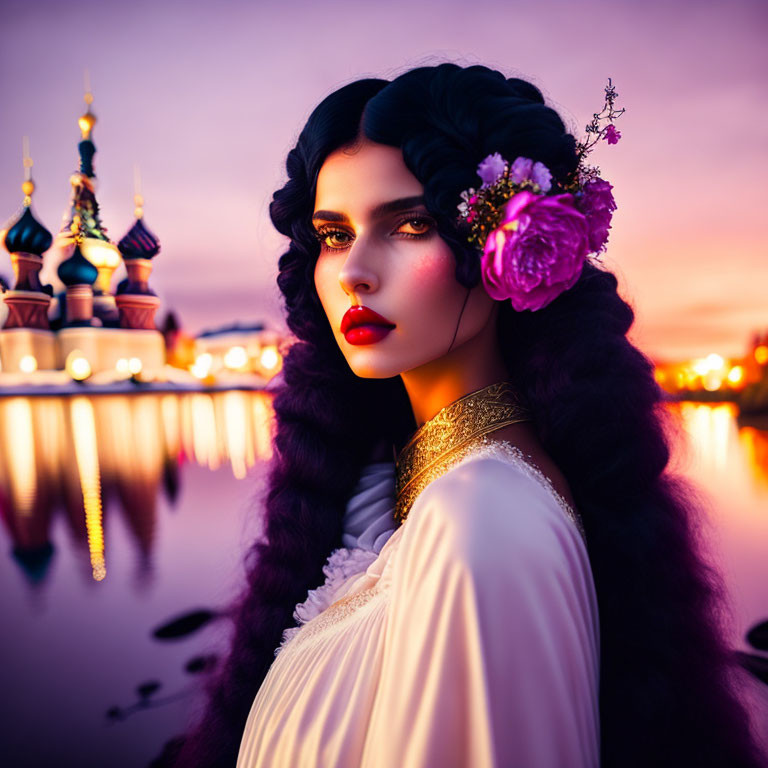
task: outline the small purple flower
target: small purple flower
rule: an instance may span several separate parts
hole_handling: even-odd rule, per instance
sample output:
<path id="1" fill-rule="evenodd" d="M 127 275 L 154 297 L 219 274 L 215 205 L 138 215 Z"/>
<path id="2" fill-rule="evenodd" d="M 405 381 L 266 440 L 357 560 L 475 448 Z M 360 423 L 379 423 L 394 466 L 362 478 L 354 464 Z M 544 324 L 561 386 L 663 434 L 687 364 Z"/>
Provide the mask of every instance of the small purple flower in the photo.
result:
<path id="1" fill-rule="evenodd" d="M 491 186 L 503 175 L 506 165 L 506 161 L 498 152 L 487 156 L 478 166 L 477 172 L 483 182 L 481 188 Z"/>
<path id="2" fill-rule="evenodd" d="M 617 130 L 613 124 L 609 124 L 607 127 L 603 138 L 610 144 L 616 144 L 621 137 L 621 133 Z"/>
<path id="3" fill-rule="evenodd" d="M 534 162 L 531 158 L 518 157 L 511 166 L 510 175 L 510 180 L 517 184 L 521 184 L 525 181 L 531 181 L 539 186 L 544 194 L 551 189 L 551 173 L 545 164 L 538 162 Z"/>
<path id="4" fill-rule="evenodd" d="M 590 252 L 597 253 L 606 249 L 612 215 L 617 206 L 612 194 L 612 185 L 603 179 L 597 178 L 586 183 L 577 199 L 577 205 L 580 211 L 586 216 L 588 231 Z"/>
<path id="5" fill-rule="evenodd" d="M 510 180 L 515 183 L 519 184 L 529 179 L 533 164 L 533 160 L 520 156 L 513 163 L 510 170 Z"/>
<path id="6" fill-rule="evenodd" d="M 531 174 L 531 180 L 541 188 L 542 192 L 547 193 L 551 188 L 551 180 L 552 176 L 547 166 L 540 162 L 536 162 L 533 166 Z"/>
<path id="7" fill-rule="evenodd" d="M 575 206 L 573 195 L 567 193 L 551 196 L 543 196 L 524 190 L 513 195 L 505 207 L 503 220 L 487 237 L 481 262 L 481 275 L 486 292 L 495 300 L 509 299 L 515 311 L 541 309 L 574 284 L 581 273 L 585 258 L 589 251 L 587 223 L 585 216 Z"/>

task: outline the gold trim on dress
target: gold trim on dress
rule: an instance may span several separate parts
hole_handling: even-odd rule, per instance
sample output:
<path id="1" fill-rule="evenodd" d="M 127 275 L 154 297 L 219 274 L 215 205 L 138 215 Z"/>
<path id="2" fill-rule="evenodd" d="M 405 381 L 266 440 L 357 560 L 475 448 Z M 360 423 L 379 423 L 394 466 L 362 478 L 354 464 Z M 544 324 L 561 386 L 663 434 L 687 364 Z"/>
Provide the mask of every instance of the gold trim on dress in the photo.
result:
<path id="1" fill-rule="evenodd" d="M 538 467 L 530 454 L 524 454 L 521 449 L 505 440 L 492 440 L 487 435 L 509 424 L 532 420 L 528 411 L 509 382 L 499 382 L 465 395 L 442 409 L 416 431 L 401 451 L 396 462 L 395 506 L 394 515 L 399 522 L 404 522 L 417 496 L 433 481 L 463 460 L 473 454 L 485 455 L 502 453 L 525 473 L 543 485 L 555 498 L 586 544 L 586 534 L 581 516 L 554 487 L 548 476 Z"/>
<path id="2" fill-rule="evenodd" d="M 503 380 L 467 394 L 444 407 L 416 431 L 398 455 L 396 463 L 395 518 L 400 522 L 404 521 L 415 499 L 428 484 L 445 472 L 448 466 L 470 451 L 474 442 L 484 435 L 513 423 L 532 420 L 529 412 L 522 403 L 512 384 Z"/>

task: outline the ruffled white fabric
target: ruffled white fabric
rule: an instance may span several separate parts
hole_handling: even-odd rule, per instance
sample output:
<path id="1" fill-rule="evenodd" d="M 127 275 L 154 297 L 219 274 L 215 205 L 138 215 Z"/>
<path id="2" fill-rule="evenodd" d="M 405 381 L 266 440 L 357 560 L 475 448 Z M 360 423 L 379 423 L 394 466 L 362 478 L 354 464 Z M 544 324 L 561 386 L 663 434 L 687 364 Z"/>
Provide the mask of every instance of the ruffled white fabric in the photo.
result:
<path id="1" fill-rule="evenodd" d="M 323 568 L 325 582 L 317 588 L 310 590 L 306 599 L 295 607 L 293 618 L 299 625 L 284 630 L 282 640 L 275 652 L 276 657 L 300 630 L 302 626 L 320 614 L 336 600 L 336 596 L 351 577 L 360 575 L 375 561 L 384 545 L 398 526 L 394 516 L 395 472 L 394 462 L 374 462 L 365 466 L 348 502 L 343 519 L 342 547 L 332 552 Z"/>
<path id="2" fill-rule="evenodd" d="M 600 644 L 597 600 L 586 545 L 569 511 L 547 482 L 513 451 L 487 446 L 464 459 L 432 483 L 417 497 L 404 523 L 388 534 L 383 528 L 367 541 L 387 536 L 380 553 L 363 572 L 351 573 L 365 562 L 352 554 L 338 555 L 328 570 L 338 578 L 333 604 L 303 625 L 274 661 L 253 702 L 240 745 L 237 768 L 501 768 L 508 765 L 529 768 L 593 768 L 599 765 L 600 728 L 598 699 Z M 379 515 L 363 516 L 366 522 L 347 541 L 357 544 Z"/>

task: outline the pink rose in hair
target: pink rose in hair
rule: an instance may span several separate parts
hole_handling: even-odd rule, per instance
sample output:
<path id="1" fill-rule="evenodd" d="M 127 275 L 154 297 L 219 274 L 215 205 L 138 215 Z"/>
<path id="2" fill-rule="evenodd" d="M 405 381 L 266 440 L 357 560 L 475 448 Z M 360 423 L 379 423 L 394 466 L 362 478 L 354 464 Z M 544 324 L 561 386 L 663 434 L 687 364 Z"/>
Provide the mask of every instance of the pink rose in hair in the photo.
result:
<path id="1" fill-rule="evenodd" d="M 509 300 L 516 311 L 541 309 L 578 281 L 589 247 L 586 217 L 575 207 L 573 196 L 568 193 L 551 196 L 537 195 L 525 190 L 513 195 L 505 207 L 504 217 L 498 227 L 488 234 L 481 260 L 481 276 L 487 293 L 496 300 Z"/>
<path id="2" fill-rule="evenodd" d="M 613 212 L 617 207 L 611 191 L 613 187 L 609 182 L 598 178 L 587 182 L 583 187 L 582 192 L 577 199 L 578 208 L 585 215 L 587 220 L 590 251 L 596 253 L 605 250 Z"/>

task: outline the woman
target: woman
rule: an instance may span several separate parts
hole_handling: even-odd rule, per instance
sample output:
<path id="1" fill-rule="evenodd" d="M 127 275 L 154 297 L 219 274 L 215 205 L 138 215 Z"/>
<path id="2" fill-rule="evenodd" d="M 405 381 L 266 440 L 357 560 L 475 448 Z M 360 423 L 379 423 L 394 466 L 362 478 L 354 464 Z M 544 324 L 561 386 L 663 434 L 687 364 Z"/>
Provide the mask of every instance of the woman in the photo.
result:
<path id="1" fill-rule="evenodd" d="M 272 222 L 291 242 L 278 265 L 289 327 L 298 339 L 288 352 L 274 404 L 278 424 L 266 506 L 266 540 L 254 544 L 229 656 L 211 688 L 207 712 L 183 745 L 177 766 L 530 766 L 759 766 L 746 711 L 732 689 L 733 662 L 721 636 L 722 582 L 698 554 L 694 535 L 695 497 L 684 481 L 665 470 L 670 456 L 663 404 L 649 360 L 625 338 L 634 314 L 618 294 L 615 276 L 583 255 L 604 248 L 606 219 L 572 203 L 584 190 L 583 150 L 532 84 L 483 67 L 446 64 L 412 70 L 391 81 L 365 79 L 338 89 L 316 108 L 287 159 L 288 183 L 273 196 Z M 554 205 L 573 264 L 551 264 L 552 285 L 510 274 L 504 246 L 521 229 L 523 205 Z M 502 187 L 505 219 L 490 221 L 486 204 Z"/>

